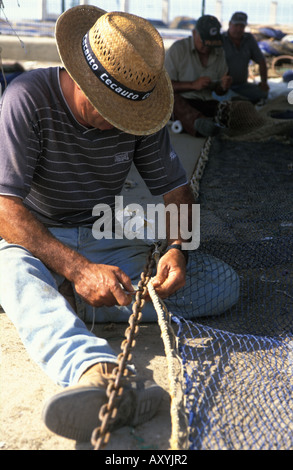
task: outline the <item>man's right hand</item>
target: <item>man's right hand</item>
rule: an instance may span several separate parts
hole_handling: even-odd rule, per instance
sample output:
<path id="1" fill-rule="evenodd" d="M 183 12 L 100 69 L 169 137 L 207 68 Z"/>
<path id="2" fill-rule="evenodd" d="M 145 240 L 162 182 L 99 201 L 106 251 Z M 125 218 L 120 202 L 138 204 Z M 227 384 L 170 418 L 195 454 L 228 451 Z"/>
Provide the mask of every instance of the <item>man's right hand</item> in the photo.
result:
<path id="1" fill-rule="evenodd" d="M 207 76 L 203 76 L 193 82 L 193 89 L 199 91 L 204 89 L 209 88 L 209 87 L 211 83 L 211 78 Z"/>
<path id="2" fill-rule="evenodd" d="M 79 266 L 78 271 L 71 280 L 74 284 L 76 291 L 85 302 L 96 307 L 106 306 L 110 307 L 116 305 L 126 306 L 130 304 L 135 293 L 129 277 L 119 268 L 115 266 L 102 264 L 96 264 L 88 262 L 84 262 Z"/>

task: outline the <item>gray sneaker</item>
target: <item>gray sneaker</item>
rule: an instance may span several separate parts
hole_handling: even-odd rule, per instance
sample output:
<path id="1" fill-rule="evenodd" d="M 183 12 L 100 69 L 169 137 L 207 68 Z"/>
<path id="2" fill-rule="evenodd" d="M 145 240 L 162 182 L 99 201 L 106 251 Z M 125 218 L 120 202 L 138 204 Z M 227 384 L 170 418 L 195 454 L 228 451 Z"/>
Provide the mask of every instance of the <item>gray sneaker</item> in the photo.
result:
<path id="1" fill-rule="evenodd" d="M 92 377 L 87 386 L 86 382 L 67 388 L 63 391 L 49 399 L 45 405 L 43 411 L 43 419 L 46 426 L 53 432 L 66 438 L 75 440 L 81 442 L 89 442 L 95 428 L 100 426 L 99 413 L 101 406 L 108 402 L 106 394 L 106 386 L 101 385 L 101 377 L 97 377 L 97 384 L 95 385 Z M 132 378 L 126 380 L 121 400 L 117 407 L 118 411 L 116 416 L 110 426 L 110 432 L 125 425 L 134 427 L 149 420 L 156 414 L 165 391 L 155 383 L 151 381 L 136 380 Z"/>
<path id="2" fill-rule="evenodd" d="M 201 135 L 205 137 L 210 137 L 218 135 L 222 130 L 223 128 L 222 126 L 214 122 L 212 118 L 199 118 L 195 120 L 194 125 L 194 129 Z"/>

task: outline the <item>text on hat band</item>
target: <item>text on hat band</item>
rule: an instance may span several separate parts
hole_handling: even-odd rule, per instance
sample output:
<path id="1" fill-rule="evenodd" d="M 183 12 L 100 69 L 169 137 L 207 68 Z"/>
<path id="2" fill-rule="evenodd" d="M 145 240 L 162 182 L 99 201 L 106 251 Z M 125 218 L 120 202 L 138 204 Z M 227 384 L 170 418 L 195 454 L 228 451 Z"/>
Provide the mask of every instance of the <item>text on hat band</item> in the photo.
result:
<path id="1" fill-rule="evenodd" d="M 222 46 L 222 44 L 223 44 L 221 40 L 212 40 L 207 39 L 203 40 L 204 45 L 207 46 L 214 46 L 214 47 L 218 46 Z"/>
<path id="2" fill-rule="evenodd" d="M 147 92 L 142 92 L 135 90 L 129 88 L 119 82 L 114 78 L 111 75 L 103 66 L 99 61 L 93 51 L 90 45 L 89 38 L 89 33 L 86 33 L 82 41 L 82 48 L 84 56 L 90 68 L 100 81 L 111 90 L 121 96 L 127 99 L 135 101 L 141 101 L 148 98 L 151 94 L 154 88 Z"/>

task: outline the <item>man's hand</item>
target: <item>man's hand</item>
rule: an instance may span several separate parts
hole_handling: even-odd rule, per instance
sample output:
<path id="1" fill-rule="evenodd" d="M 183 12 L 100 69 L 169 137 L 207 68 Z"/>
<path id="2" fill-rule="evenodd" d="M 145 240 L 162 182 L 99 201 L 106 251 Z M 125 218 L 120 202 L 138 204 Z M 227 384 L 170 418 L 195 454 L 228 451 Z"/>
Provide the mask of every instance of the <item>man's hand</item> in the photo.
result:
<path id="1" fill-rule="evenodd" d="M 179 234 L 186 233 L 187 229 L 192 231 L 192 206 L 195 202 L 190 186 L 186 184 L 175 189 L 164 195 L 164 201 L 166 208 L 172 204 L 177 206 L 179 217 L 175 216 L 176 222 L 173 218 L 171 210 L 169 218 L 167 216 L 167 235 L 168 247 L 172 244 L 181 244 L 187 240 L 180 238 Z M 186 260 L 184 255 L 180 250 L 171 248 L 160 259 L 157 268 L 157 273 L 152 283 L 158 294 L 161 298 L 165 298 L 173 294 L 179 289 L 185 285 L 186 273 Z M 177 231 L 178 238 L 172 238 L 171 233 L 171 226 L 175 227 L 175 224 L 178 224 Z M 188 213 L 183 214 L 181 210 L 185 204 L 188 208 Z"/>
<path id="2" fill-rule="evenodd" d="M 210 77 L 206 76 L 204 76 L 192 81 L 176 81 L 172 80 L 172 83 L 173 89 L 175 93 L 179 93 L 187 91 L 191 91 L 195 90 L 199 91 L 210 88 L 212 81 Z"/>
<path id="3" fill-rule="evenodd" d="M 193 82 L 192 90 L 193 89 L 199 91 L 205 89 L 209 88 L 209 87 L 211 83 L 211 78 L 207 76 L 203 76 Z"/>
<path id="4" fill-rule="evenodd" d="M 267 82 L 261 82 L 257 85 L 265 92 L 267 92 L 271 89 L 270 88 Z"/>
<path id="5" fill-rule="evenodd" d="M 108 307 L 116 305 L 126 306 L 130 304 L 132 300 L 132 296 L 135 292 L 130 279 L 120 268 L 111 265 L 97 264 L 85 262 L 79 267 L 77 275 L 75 273 L 72 282 L 74 283 L 76 291 L 85 302 L 96 307 L 104 306 L 108 306 Z"/>
<path id="6" fill-rule="evenodd" d="M 224 75 L 221 79 L 221 86 L 224 92 L 225 91 L 226 91 L 231 87 L 232 83 L 232 77 L 228 75 Z"/>
<path id="7" fill-rule="evenodd" d="M 173 294 L 179 289 L 185 285 L 186 267 L 186 261 L 184 256 L 179 250 L 175 249 L 171 249 L 164 254 L 160 259 L 157 269 L 157 274 L 153 280 L 152 283 L 157 293 L 162 299 L 167 297 Z"/>

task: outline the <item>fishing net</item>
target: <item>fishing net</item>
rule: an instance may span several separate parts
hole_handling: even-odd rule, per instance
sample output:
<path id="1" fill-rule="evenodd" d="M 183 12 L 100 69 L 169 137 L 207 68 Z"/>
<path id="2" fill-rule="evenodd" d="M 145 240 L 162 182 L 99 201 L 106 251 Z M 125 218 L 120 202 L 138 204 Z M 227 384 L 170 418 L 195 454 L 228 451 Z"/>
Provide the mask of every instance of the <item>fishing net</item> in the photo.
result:
<path id="1" fill-rule="evenodd" d="M 293 349 L 293 184 L 292 143 L 283 144 L 274 140 L 263 142 L 236 142 L 212 139 L 199 186 L 199 199 L 201 211 L 201 242 L 199 251 L 219 258 L 236 270 L 240 280 L 240 295 L 237 303 L 220 315 L 189 320 L 177 315 L 176 301 L 173 306 L 179 350 L 184 372 L 184 392 L 188 421 L 189 449 L 293 449 L 293 399 L 292 395 Z M 192 282 L 185 289 L 192 289 Z"/>

